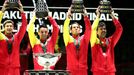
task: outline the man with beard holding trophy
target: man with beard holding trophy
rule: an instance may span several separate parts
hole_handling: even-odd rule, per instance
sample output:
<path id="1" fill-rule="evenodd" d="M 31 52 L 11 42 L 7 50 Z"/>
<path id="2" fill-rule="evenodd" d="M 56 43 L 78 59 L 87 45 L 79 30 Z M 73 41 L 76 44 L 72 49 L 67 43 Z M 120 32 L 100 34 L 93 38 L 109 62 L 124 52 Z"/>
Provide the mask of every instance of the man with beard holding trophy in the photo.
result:
<path id="1" fill-rule="evenodd" d="M 98 22 L 100 21 L 100 17 L 102 12 L 101 11 L 105 12 L 105 14 L 107 10 L 103 11 L 103 9 L 102 11 L 100 6 L 99 6 L 96 11 L 97 16 L 96 17 L 95 21 L 93 22 L 91 34 L 91 40 L 90 38 L 91 47 L 92 63 L 91 71 L 93 72 L 93 75 L 115 75 L 116 70 L 114 62 L 114 48 L 121 36 L 123 30 L 122 26 L 119 21 L 114 15 L 113 9 L 111 7 L 109 11 L 108 9 L 108 12 L 112 19 L 115 27 L 115 31 L 114 32 L 111 36 L 107 37 L 106 36 L 107 31 L 106 28 L 106 24 L 103 22 Z"/>
<path id="2" fill-rule="evenodd" d="M 14 6 L 13 8 L 12 6 L 12 9 L 16 8 L 20 11 L 22 19 L 22 24 L 18 32 L 14 34 L 13 32 L 15 24 L 14 23 L 12 20 L 5 20 L 3 24 L 4 30 L 3 34 L 0 30 L 0 47 L 1 45 L 0 50 L 0 75 L 20 75 L 20 53 L 19 55 L 20 44 L 23 38 L 26 31 L 27 23 L 27 22 L 23 8 L 23 7 L 20 1 L 18 1 L 18 7 Z M 0 23 L 2 20 L 2 16 L 3 18 L 4 13 L 8 7 L 10 10 L 10 5 L 7 3 L 10 3 L 10 1 L 5 1 L 5 2 L 0 12 Z"/>
<path id="3" fill-rule="evenodd" d="M 71 75 L 88 75 L 88 71 L 87 73 L 88 67 L 87 62 L 88 46 L 90 38 L 91 28 L 91 24 L 89 18 L 87 14 L 87 12 L 83 4 L 82 8 L 83 6 L 83 9 L 76 9 L 76 11 L 78 11 L 82 10 L 81 12 L 77 12 L 77 13 L 81 13 L 83 15 L 85 24 L 85 31 L 83 35 L 81 37 L 80 34 L 80 25 L 76 22 L 72 23 L 70 27 L 70 31 L 69 28 L 70 20 L 72 16 L 71 17 L 72 13 L 73 10 L 75 14 L 75 9 L 73 9 L 73 5 L 70 5 L 72 6 L 68 9 L 67 16 L 67 17 L 64 23 L 63 35 L 64 41 L 66 47 L 67 59 L 67 65 L 66 69 L 70 71 Z M 71 30 L 71 34 L 70 36 L 70 32 Z"/>

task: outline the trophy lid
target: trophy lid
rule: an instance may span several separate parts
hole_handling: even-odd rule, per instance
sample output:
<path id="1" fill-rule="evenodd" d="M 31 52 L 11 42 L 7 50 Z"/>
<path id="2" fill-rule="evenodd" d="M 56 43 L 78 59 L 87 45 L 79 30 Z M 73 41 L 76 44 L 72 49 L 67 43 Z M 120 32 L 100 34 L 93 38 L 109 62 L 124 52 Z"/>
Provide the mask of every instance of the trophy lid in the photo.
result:
<path id="1" fill-rule="evenodd" d="M 78 4 L 77 3 L 83 4 L 83 0 L 72 0 L 72 3 Z"/>
<path id="2" fill-rule="evenodd" d="M 99 4 L 104 5 L 110 5 L 112 3 L 110 1 L 106 0 L 100 0 Z"/>
<path id="3" fill-rule="evenodd" d="M 99 1 L 107 2 L 110 0 L 101 0 Z"/>

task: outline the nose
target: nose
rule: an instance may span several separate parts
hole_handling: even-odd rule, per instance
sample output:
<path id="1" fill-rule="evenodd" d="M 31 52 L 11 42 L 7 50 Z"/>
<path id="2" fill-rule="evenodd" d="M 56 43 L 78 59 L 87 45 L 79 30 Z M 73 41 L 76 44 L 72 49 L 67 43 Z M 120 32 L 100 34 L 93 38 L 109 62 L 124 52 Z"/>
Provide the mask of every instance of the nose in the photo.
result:
<path id="1" fill-rule="evenodd" d="M 45 31 L 43 34 L 45 35 Z"/>
<path id="2" fill-rule="evenodd" d="M 105 27 L 104 29 L 103 27 L 102 31 L 106 31 Z"/>

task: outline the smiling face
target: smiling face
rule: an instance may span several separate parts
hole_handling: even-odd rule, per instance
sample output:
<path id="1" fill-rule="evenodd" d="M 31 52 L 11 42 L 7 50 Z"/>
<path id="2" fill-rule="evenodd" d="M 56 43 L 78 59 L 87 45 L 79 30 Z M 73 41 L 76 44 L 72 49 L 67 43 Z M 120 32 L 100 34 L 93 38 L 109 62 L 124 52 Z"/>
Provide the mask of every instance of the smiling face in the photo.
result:
<path id="1" fill-rule="evenodd" d="M 44 27 L 40 27 L 38 33 L 39 36 L 41 40 L 46 40 L 48 36 L 48 28 Z"/>
<path id="2" fill-rule="evenodd" d="M 80 33 L 80 25 L 77 23 L 75 23 L 71 25 L 71 29 L 70 30 L 73 36 L 74 35 L 79 35 Z"/>
<path id="3" fill-rule="evenodd" d="M 5 35 L 6 34 L 9 35 L 7 34 L 12 34 L 13 32 L 14 27 L 14 23 L 12 21 L 8 20 L 9 21 L 5 21 L 4 26 Z"/>
<path id="4" fill-rule="evenodd" d="M 107 32 L 105 23 L 102 22 L 101 24 L 100 22 L 97 30 L 97 34 L 99 38 L 105 38 L 106 36 L 106 34 Z"/>

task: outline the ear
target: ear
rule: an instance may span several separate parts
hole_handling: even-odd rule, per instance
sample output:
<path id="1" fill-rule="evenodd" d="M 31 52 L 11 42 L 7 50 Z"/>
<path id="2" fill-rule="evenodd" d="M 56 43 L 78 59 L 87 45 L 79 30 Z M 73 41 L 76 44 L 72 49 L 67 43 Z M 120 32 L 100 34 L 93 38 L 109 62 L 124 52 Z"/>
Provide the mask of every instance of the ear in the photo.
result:
<path id="1" fill-rule="evenodd" d="M 40 32 L 38 30 L 38 35 L 40 35 Z"/>
<path id="2" fill-rule="evenodd" d="M 72 30 L 70 30 L 70 33 L 72 33 Z"/>

